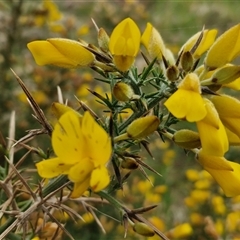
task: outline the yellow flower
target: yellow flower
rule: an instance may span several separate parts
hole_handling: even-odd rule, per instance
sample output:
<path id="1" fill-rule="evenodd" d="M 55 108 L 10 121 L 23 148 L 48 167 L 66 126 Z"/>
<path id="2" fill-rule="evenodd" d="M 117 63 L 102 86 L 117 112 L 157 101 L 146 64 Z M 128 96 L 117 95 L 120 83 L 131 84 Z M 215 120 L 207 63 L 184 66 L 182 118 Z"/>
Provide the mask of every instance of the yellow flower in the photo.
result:
<path id="1" fill-rule="evenodd" d="M 57 6 L 53 1 L 49 0 L 44 0 L 43 3 L 43 7 L 47 10 L 48 14 L 48 21 L 53 22 L 51 21 L 56 21 L 61 19 L 62 15 Z"/>
<path id="2" fill-rule="evenodd" d="M 180 224 L 174 228 L 170 230 L 168 235 L 166 235 L 172 239 L 184 239 L 192 235 L 193 234 L 193 230 L 190 224 L 188 223 L 184 223 Z"/>
<path id="3" fill-rule="evenodd" d="M 198 77 L 195 73 L 191 73 L 187 75 L 186 76 L 178 86 L 178 90 L 173 94 L 169 97 L 169 98 L 164 104 L 173 115 L 178 118 L 182 119 L 186 118 L 187 121 L 192 122 L 199 121 L 203 119 L 206 115 L 207 113 L 203 99 L 201 95 L 201 91 L 200 84 Z"/>
<path id="4" fill-rule="evenodd" d="M 208 171 L 220 186 L 223 190 L 226 196 L 231 197 L 236 196 L 240 194 L 240 165 L 237 163 L 226 160 L 224 157 L 213 156 L 204 154 L 204 152 L 200 150 L 198 154 L 198 159 L 200 163 L 204 168 L 207 172 Z"/>
<path id="5" fill-rule="evenodd" d="M 99 191 L 105 188 L 109 183 L 110 179 L 105 165 L 109 161 L 112 151 L 110 138 L 109 138 L 107 133 L 97 124 L 89 112 L 85 112 L 83 117 L 81 117 L 72 111 L 68 111 L 62 115 L 55 127 L 52 136 L 52 144 L 54 151 L 57 156 L 56 158 L 48 159 L 40 162 L 36 164 L 39 175 L 44 178 L 53 178 L 63 174 L 67 174 L 70 181 L 74 182 L 74 188 L 71 197 L 74 198 L 81 196 L 84 191 L 89 187 L 94 191 Z"/>
<path id="6" fill-rule="evenodd" d="M 213 96 L 211 99 L 215 107 L 218 112 L 220 118 L 222 122 L 229 130 L 235 134 L 240 138 L 240 127 L 239 123 L 240 117 L 240 101 L 233 97 L 231 97 L 227 95 L 222 95 L 220 96 Z"/>
<path id="7" fill-rule="evenodd" d="M 205 59 L 205 66 L 207 70 L 212 70 L 220 67 L 230 62 L 240 54 L 240 24 L 237 24 L 228 30 L 219 37 L 211 47 L 209 50 Z"/>
<path id="8" fill-rule="evenodd" d="M 224 127 L 222 123 L 219 118 L 218 113 L 210 100 L 204 98 L 205 106 L 207 111 L 207 115 L 200 121 L 196 122 L 201 141 L 201 145 L 203 150 L 206 154 L 217 156 L 222 156 L 227 152 L 229 147 L 228 138 Z"/>
<path id="9" fill-rule="evenodd" d="M 157 30 L 149 23 L 148 22 L 145 30 L 141 38 L 141 41 L 147 50 L 149 54 L 152 59 L 156 58 L 161 60 L 162 58 L 162 56 L 165 56 L 165 46 L 161 36 Z"/>
<path id="10" fill-rule="evenodd" d="M 204 54 L 212 45 L 213 44 L 217 34 L 217 30 L 215 29 L 211 29 L 213 30 L 204 30 L 202 39 L 196 49 L 193 53 L 193 58 L 196 59 L 200 58 L 202 54 Z M 183 46 L 180 51 L 185 51 L 183 52 L 191 51 L 193 47 L 196 43 L 199 38 L 201 31 L 191 37 Z"/>
<path id="11" fill-rule="evenodd" d="M 95 60 L 95 58 L 93 54 L 82 46 L 79 42 L 67 39 L 61 38 L 49 38 L 51 39 L 44 40 L 34 41 L 27 44 L 27 46 L 31 52 L 37 64 L 40 65 L 52 64 L 60 67 L 73 68 L 81 66 L 91 66 Z"/>
<path id="12" fill-rule="evenodd" d="M 109 43 L 109 49 L 114 59 L 114 63 L 119 70 L 122 71 L 126 71 L 130 68 L 133 63 L 136 56 L 139 50 L 141 34 L 139 28 L 131 18 L 126 18 L 115 27 L 111 35 Z"/>

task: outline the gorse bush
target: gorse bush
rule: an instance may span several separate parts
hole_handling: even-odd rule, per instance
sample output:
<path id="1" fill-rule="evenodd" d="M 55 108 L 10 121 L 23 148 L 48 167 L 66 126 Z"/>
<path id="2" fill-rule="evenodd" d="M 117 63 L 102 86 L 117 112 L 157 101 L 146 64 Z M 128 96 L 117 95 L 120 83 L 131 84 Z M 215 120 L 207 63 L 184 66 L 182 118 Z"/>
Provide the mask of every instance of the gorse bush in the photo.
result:
<path id="1" fill-rule="evenodd" d="M 15 114 L 11 116 L 9 136 L 11 144 L 7 144 L 1 135 L 1 151 L 5 159 L 5 164 L 1 168 L 1 216 L 0 239 L 76 239 L 88 224 L 97 224 L 100 231 L 116 233 L 111 222 L 116 220 L 118 232 L 127 239 L 137 235 L 151 239 L 211 239 L 226 238 L 237 239 L 239 227 L 240 164 L 230 159 L 232 147 L 240 145 L 240 101 L 234 96 L 236 91 L 240 89 L 240 67 L 233 62 L 240 54 L 240 24 L 233 26 L 219 36 L 217 29 L 203 29 L 188 39 L 175 57 L 165 43 L 157 29 L 148 22 L 142 35 L 137 25 L 131 18 L 126 18 L 115 26 L 110 35 L 93 21 L 97 32 L 97 44 L 63 38 L 51 38 L 29 42 L 27 46 L 38 65 L 54 65 L 68 71 L 72 68 L 86 67 L 98 74 L 94 81 L 103 83 L 108 93 L 92 90 L 87 86 L 88 95 L 93 96 L 99 104 L 99 110 L 91 101 L 85 102 L 76 97 L 76 108 L 71 107 L 64 101 L 65 91 L 58 88 L 58 102 L 53 102 L 48 106 L 53 117 L 47 117 L 24 82 L 13 69 L 12 71 L 27 98 L 36 120 L 41 125 L 41 129 L 31 129 L 24 137 L 14 141 L 14 130 Z M 169 161 L 174 155 L 177 148 L 183 149 L 185 154 L 195 160 L 195 164 L 201 166 L 202 170 L 187 169 L 185 181 L 191 186 L 192 190 L 184 200 L 189 212 L 189 218 L 174 225 L 166 224 L 163 217 L 147 215 L 161 202 L 161 198 L 166 198 L 171 186 L 167 186 L 162 178 L 172 178 L 167 174 L 161 175 L 163 169 L 170 165 Z M 34 169 L 37 173 L 33 182 L 21 165 L 32 151 L 38 156 Z M 166 149 L 168 154 L 162 162 L 152 167 L 142 150 L 144 149 L 152 158 L 159 148 Z M 38 135 L 51 139 L 51 144 L 45 148 L 30 146 L 30 140 L 38 141 Z M 60 13 L 54 3 L 46 2 L 58 18 Z M 27 150 L 17 161 L 13 158 L 19 148 Z M 229 201 L 233 209 L 228 209 L 224 202 L 226 197 L 231 197 Z M 101 233 L 97 231 L 89 234 L 100 239 Z M 134 173 L 139 172 L 145 180 L 140 179 Z M 115 209 L 119 214 L 115 214 L 111 208 Z M 90 235 L 82 235 L 86 240 Z M 220 187 L 216 188 L 215 181 Z M 123 191 L 125 196 L 118 193 Z"/>

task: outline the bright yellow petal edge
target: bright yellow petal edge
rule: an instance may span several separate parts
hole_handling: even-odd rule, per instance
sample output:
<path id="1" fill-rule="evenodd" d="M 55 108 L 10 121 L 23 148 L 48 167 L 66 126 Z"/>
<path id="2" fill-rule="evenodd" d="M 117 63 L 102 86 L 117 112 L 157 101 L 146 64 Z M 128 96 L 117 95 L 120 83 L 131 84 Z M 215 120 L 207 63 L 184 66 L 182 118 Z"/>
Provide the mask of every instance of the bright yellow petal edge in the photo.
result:
<path id="1" fill-rule="evenodd" d="M 94 55 L 83 47 L 79 42 L 67 39 L 61 38 L 53 38 L 51 39 L 34 41 L 27 44 L 28 49 L 29 49 L 38 65 L 47 65 L 49 64 L 61 67 L 70 68 L 75 68 L 79 66 L 88 66 L 93 63 L 95 59 Z"/>

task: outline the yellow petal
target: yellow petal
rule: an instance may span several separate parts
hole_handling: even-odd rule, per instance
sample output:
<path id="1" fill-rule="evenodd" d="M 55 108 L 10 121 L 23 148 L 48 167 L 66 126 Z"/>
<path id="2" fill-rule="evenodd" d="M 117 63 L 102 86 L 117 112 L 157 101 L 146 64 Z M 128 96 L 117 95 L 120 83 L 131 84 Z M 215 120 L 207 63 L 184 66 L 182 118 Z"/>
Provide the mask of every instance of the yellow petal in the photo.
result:
<path id="1" fill-rule="evenodd" d="M 201 145 L 203 150 L 204 150 L 205 154 L 218 156 L 222 156 L 227 152 L 229 148 L 229 144 L 227 135 L 224 127 L 220 120 L 219 123 L 219 128 L 216 128 L 211 125 L 207 124 L 204 120 L 200 120 L 202 121 L 197 122 L 197 126 L 201 141 Z"/>
<path id="2" fill-rule="evenodd" d="M 234 90 L 240 90 L 240 78 L 238 78 L 233 81 L 233 82 L 226 84 L 222 85 L 225 87 L 230 88 Z"/>
<path id="3" fill-rule="evenodd" d="M 208 70 L 212 70 L 222 66 L 227 63 L 230 62 L 239 55 L 240 51 L 240 24 L 234 26 L 222 34 L 215 42 L 209 50 L 205 59 L 205 65 L 207 69 Z"/>
<path id="4" fill-rule="evenodd" d="M 182 80 L 178 86 L 178 89 L 182 89 L 195 92 L 200 94 L 201 93 L 201 89 L 200 82 L 198 76 L 194 73 L 191 73 L 187 74 L 183 80 Z"/>
<path id="5" fill-rule="evenodd" d="M 43 178 L 53 178 L 58 176 L 62 174 L 68 174 L 69 171 L 72 165 L 68 164 L 60 159 L 58 158 L 54 158 L 50 159 L 44 160 L 36 164 L 37 170 L 39 175 Z"/>
<path id="6" fill-rule="evenodd" d="M 34 41 L 27 44 L 27 46 L 31 52 L 37 64 L 40 65 L 52 64 L 57 66 L 71 68 L 79 66 L 88 66 L 92 64 L 95 60 L 94 55 L 83 47 L 79 42 L 67 39 L 61 38 L 53 38 L 51 39 L 47 39 L 47 41 Z"/>
<path id="7" fill-rule="evenodd" d="M 212 101 L 219 114 L 220 118 L 224 117 L 231 118 L 240 118 L 240 101 L 237 99 L 233 97 L 226 95 L 223 95 L 219 96 L 215 96 L 211 97 L 211 101 Z"/>
<path id="8" fill-rule="evenodd" d="M 213 104 L 209 99 L 205 98 L 203 98 L 204 104 L 205 102 L 205 107 L 207 112 L 206 116 L 201 120 L 203 121 L 207 124 L 212 126 L 213 127 L 217 129 L 219 129 L 219 123 L 220 125 L 219 121 L 220 123 L 219 115 L 216 109 Z"/>
<path id="9" fill-rule="evenodd" d="M 110 181 L 110 178 L 107 169 L 105 167 L 101 167 L 101 168 L 94 169 L 91 175 L 90 185 L 92 190 L 95 192 L 101 191 L 102 190 L 107 187 Z"/>
<path id="10" fill-rule="evenodd" d="M 180 119 L 182 119 L 186 118 L 186 120 L 190 122 L 199 121 L 205 117 L 207 112 L 206 111 L 205 105 L 201 95 L 195 92 L 182 89 L 178 89 L 164 104 L 172 114 L 176 117 Z"/>
<path id="11" fill-rule="evenodd" d="M 236 134 L 231 131 L 226 127 L 225 128 L 227 134 L 228 140 L 230 145 L 237 146 L 235 145 L 240 145 L 240 139 Z"/>
<path id="12" fill-rule="evenodd" d="M 111 53 L 111 54 L 116 55 L 130 56 L 135 57 L 137 54 L 139 50 L 140 42 L 140 38 L 141 36 L 139 28 L 131 18 L 126 18 L 117 25 L 114 29 L 111 35 L 109 45 L 109 49 Z"/>
<path id="13" fill-rule="evenodd" d="M 221 120 L 224 125 L 225 126 L 231 131 L 239 137 L 240 137 L 240 131 L 239 118 L 229 118 L 221 117 Z"/>
<path id="14" fill-rule="evenodd" d="M 207 115 L 202 120 L 197 122 L 197 126 L 201 141 L 202 147 L 205 153 L 209 155 L 222 156 L 228 151 L 229 145 L 228 138 L 224 127 L 221 121 L 220 121 L 218 113 L 215 108 L 211 101 L 205 98 L 204 97 L 205 106 L 207 111 Z"/>
<path id="15" fill-rule="evenodd" d="M 106 131 L 97 123 L 89 112 L 85 112 L 83 118 L 81 126 L 81 130 L 84 136 L 85 141 L 86 145 L 85 146 L 84 151 L 86 151 L 88 156 L 92 159 L 93 162 L 95 167 L 106 164 L 110 159 L 112 151 L 111 140 L 108 135 Z"/>
<path id="16" fill-rule="evenodd" d="M 77 65 L 76 63 L 61 53 L 50 43 L 46 41 L 34 41 L 27 44 L 28 49 L 30 50 L 37 64 L 40 65 L 52 64 L 57 66 L 70 68 L 72 67 L 76 67 Z"/>
<path id="17" fill-rule="evenodd" d="M 126 71 L 131 67 L 135 59 L 135 58 L 130 56 L 114 55 L 113 58 L 115 66 L 121 71 L 125 72 Z"/>
<path id="18" fill-rule="evenodd" d="M 82 46 L 79 42 L 73 40 L 61 38 L 52 38 L 46 40 L 51 43 L 57 50 L 69 59 L 70 59 L 75 62 L 76 66 L 87 66 L 91 65 L 94 61 L 95 59 L 93 54 Z"/>
<path id="19" fill-rule="evenodd" d="M 216 156 L 207 155 L 204 151 L 205 150 L 201 149 L 198 154 L 197 158 L 199 162 L 206 170 L 209 169 L 219 170 L 232 171 L 233 169 L 229 161 L 227 161 L 224 157 Z"/>
<path id="20" fill-rule="evenodd" d="M 80 126 L 80 120 L 79 115 L 71 111 L 69 111 L 62 115 L 62 116 L 59 120 L 59 121 L 55 126 L 52 135 L 52 145 L 55 153 L 60 159 L 66 163 L 70 164 L 74 164 L 80 161 L 84 154 L 83 151 L 85 151 L 85 143 Z"/>
<path id="21" fill-rule="evenodd" d="M 83 182 L 78 182 L 74 183 L 74 185 L 73 190 L 70 196 L 70 198 L 77 198 L 81 196 L 88 188 L 90 184 L 90 177 L 86 178 Z"/>
<path id="22" fill-rule="evenodd" d="M 200 58 L 203 53 L 204 53 L 211 47 L 215 40 L 217 34 L 217 30 L 215 29 L 211 29 L 213 30 L 204 30 L 202 39 L 196 50 L 194 51 L 193 56 L 196 59 Z M 202 31 L 200 31 L 194 35 L 185 43 L 180 51 L 180 52 L 183 51 L 185 52 L 190 51 L 197 41 Z"/>
<path id="23" fill-rule="evenodd" d="M 94 167 L 93 162 L 92 164 L 91 159 L 87 158 L 85 158 L 80 160 L 82 161 L 72 166 L 68 174 L 68 177 L 70 181 L 75 182 L 82 182 L 90 176 L 92 171 L 93 171 Z"/>
<path id="24" fill-rule="evenodd" d="M 65 113 L 69 111 L 73 111 L 74 113 L 78 114 L 81 119 L 81 114 L 80 114 L 76 111 L 70 107 L 64 104 L 58 103 L 59 102 L 55 102 L 53 103 L 52 103 L 51 107 L 51 111 L 56 118 L 58 119 Z"/>
<path id="25" fill-rule="evenodd" d="M 238 163 L 227 161 L 231 167 L 232 167 L 233 171 L 221 170 L 217 170 L 209 168 L 205 168 L 213 177 L 221 187 L 227 197 L 233 197 L 239 195 L 240 195 L 240 187 L 239 189 L 240 183 L 240 166 Z"/>

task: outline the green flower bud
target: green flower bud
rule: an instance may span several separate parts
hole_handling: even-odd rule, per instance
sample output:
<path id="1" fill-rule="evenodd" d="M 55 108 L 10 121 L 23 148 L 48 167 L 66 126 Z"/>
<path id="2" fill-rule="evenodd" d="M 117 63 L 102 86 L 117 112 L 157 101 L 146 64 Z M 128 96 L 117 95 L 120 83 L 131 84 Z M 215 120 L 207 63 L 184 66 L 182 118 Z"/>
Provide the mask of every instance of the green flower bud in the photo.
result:
<path id="1" fill-rule="evenodd" d="M 141 222 L 138 222 L 134 224 L 133 229 L 135 232 L 143 236 L 150 237 L 154 236 L 155 234 L 154 230 L 146 224 Z"/>
<path id="2" fill-rule="evenodd" d="M 105 30 L 102 28 L 100 28 L 98 32 L 98 44 L 101 50 L 105 51 L 103 52 L 108 52 L 109 50 L 109 37 Z"/>
<path id="3" fill-rule="evenodd" d="M 188 51 L 186 53 L 185 51 L 182 55 L 180 60 L 181 64 L 182 67 L 184 71 L 188 72 L 192 69 L 193 63 L 193 58 L 192 54 Z"/>
<path id="4" fill-rule="evenodd" d="M 240 66 L 228 65 L 216 70 L 211 77 L 211 78 L 201 81 L 201 85 L 218 85 L 227 84 L 232 82 L 240 77 Z"/>
<path id="5" fill-rule="evenodd" d="M 179 69 L 174 65 L 170 66 L 169 66 L 166 71 L 166 75 L 168 79 L 168 80 L 172 82 L 177 80 L 179 73 Z"/>
<path id="6" fill-rule="evenodd" d="M 121 82 L 119 82 L 115 84 L 113 88 L 113 94 L 115 98 L 119 101 L 121 101 L 125 102 L 131 100 L 134 94 L 133 90 L 128 84 Z"/>
<path id="7" fill-rule="evenodd" d="M 135 120 L 128 126 L 127 131 L 129 138 L 137 139 L 146 137 L 156 131 L 160 123 L 160 120 L 155 116 L 144 116 L 146 117 L 139 118 Z"/>
<path id="8" fill-rule="evenodd" d="M 201 143 L 200 138 L 198 133 L 187 129 L 183 129 L 174 133 L 173 137 L 173 141 L 178 145 L 186 149 L 190 149 L 197 148 L 201 147 Z"/>

